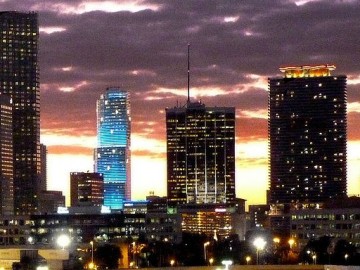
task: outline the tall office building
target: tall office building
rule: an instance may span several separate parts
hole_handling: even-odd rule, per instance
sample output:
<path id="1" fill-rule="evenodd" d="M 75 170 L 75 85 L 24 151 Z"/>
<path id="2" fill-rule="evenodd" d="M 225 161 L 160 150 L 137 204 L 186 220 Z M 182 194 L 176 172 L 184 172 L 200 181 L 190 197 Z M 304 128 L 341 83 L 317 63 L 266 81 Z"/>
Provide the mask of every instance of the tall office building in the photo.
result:
<path id="1" fill-rule="evenodd" d="M 13 169 L 13 140 L 12 117 L 12 101 L 9 96 L 0 94 L 0 215 L 12 215 L 14 210 Z"/>
<path id="2" fill-rule="evenodd" d="M 167 195 L 170 203 L 184 204 L 185 203 L 224 203 L 233 202 L 235 198 L 235 108 L 231 107 L 207 107 L 202 103 L 188 101 L 184 107 L 166 108 L 166 115 L 167 145 Z"/>
<path id="3" fill-rule="evenodd" d="M 269 78 L 269 110 L 270 162 L 270 204 L 321 203 L 332 198 L 346 196 L 347 162 L 347 106 L 346 75 L 333 76 L 329 73 L 336 68 L 332 65 L 320 65 L 318 66 L 306 66 L 284 67 L 279 69 L 285 74 L 283 78 Z"/>
<path id="4" fill-rule="evenodd" d="M 70 175 L 70 196 L 71 206 L 78 206 L 82 204 L 89 204 L 93 206 L 102 206 L 104 201 L 104 180 L 103 175 L 99 173 L 81 172 L 71 172 Z"/>
<path id="5" fill-rule="evenodd" d="M 15 214 L 25 214 L 37 212 L 38 180 L 40 169 L 40 105 L 38 71 L 38 26 L 37 13 L 0 12 L 0 23 L 1 27 L 0 36 L 1 43 L 0 48 L 0 93 L 9 95 L 12 99 L 13 103 L 13 141 L 14 145 L 13 149 L 14 183 L 14 202 Z"/>
<path id="6" fill-rule="evenodd" d="M 131 126 L 130 107 L 129 93 L 118 88 L 111 87 L 107 89 L 106 93 L 101 96 L 97 103 L 97 139 L 98 145 L 95 151 L 95 171 L 104 175 L 104 205 L 109 207 L 115 210 L 122 209 L 124 200 L 129 200 L 131 196 L 131 176 L 130 167 L 131 163 L 130 156 L 130 130 Z"/>
<path id="7" fill-rule="evenodd" d="M 40 193 L 47 190 L 47 149 L 46 145 L 42 144 L 40 144 L 40 174 L 38 187 L 39 193 Z"/>

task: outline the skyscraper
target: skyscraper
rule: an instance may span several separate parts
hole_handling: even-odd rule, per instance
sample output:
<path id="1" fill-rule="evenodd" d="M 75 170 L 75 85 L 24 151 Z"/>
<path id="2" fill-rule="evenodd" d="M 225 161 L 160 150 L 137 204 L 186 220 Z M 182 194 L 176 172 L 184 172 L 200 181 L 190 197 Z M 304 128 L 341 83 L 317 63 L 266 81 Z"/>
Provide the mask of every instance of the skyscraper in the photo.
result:
<path id="1" fill-rule="evenodd" d="M 1 37 L 0 54 L 0 93 L 9 95 L 12 99 L 13 103 L 13 141 L 14 145 L 13 149 L 14 183 L 14 202 L 15 214 L 25 214 L 37 212 L 38 184 L 38 179 L 40 171 L 40 105 L 38 71 L 38 26 L 37 13 L 0 12 Z"/>
<path id="2" fill-rule="evenodd" d="M 285 74 L 283 78 L 269 78 L 269 118 L 270 160 L 270 203 L 281 204 L 304 203 L 320 203 L 329 199 L 346 195 L 347 163 L 347 106 L 346 75 L 331 76 L 330 72 L 336 68 L 332 65 L 321 65 L 317 66 L 306 66 L 284 67 L 279 69 Z"/>
<path id="3" fill-rule="evenodd" d="M 131 196 L 131 176 L 130 167 L 131 163 L 130 154 L 130 130 L 131 126 L 130 107 L 129 93 L 118 88 L 107 88 L 105 95 L 104 93 L 97 102 L 97 139 L 98 145 L 95 151 L 95 171 L 104 175 L 104 205 L 110 207 L 115 210 L 122 209 L 124 200 L 129 200 Z"/>
<path id="4" fill-rule="evenodd" d="M 188 203 L 224 203 L 233 202 L 235 198 L 235 108 L 231 107 L 207 107 L 202 103 L 188 101 L 184 107 L 166 108 L 166 115 L 167 145 L 167 194 L 169 202 L 181 204 Z"/>
<path id="5" fill-rule="evenodd" d="M 38 187 L 39 193 L 40 193 L 47 190 L 47 149 L 46 145 L 42 144 L 40 144 L 40 174 Z"/>
<path id="6" fill-rule="evenodd" d="M 10 215 L 14 213 L 14 193 L 13 184 L 13 137 L 12 114 L 12 101 L 10 97 L 5 95 L 0 94 L 0 215 Z"/>

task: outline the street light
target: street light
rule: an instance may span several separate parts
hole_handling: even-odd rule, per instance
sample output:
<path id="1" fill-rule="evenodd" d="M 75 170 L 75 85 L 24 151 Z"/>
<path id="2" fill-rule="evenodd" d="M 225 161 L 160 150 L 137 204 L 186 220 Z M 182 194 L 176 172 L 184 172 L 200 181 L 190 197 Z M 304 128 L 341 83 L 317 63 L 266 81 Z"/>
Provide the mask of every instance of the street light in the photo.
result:
<path id="1" fill-rule="evenodd" d="M 228 270 L 230 265 L 234 264 L 233 263 L 233 261 L 231 260 L 223 260 L 222 263 L 225 267 L 225 270 Z"/>
<path id="2" fill-rule="evenodd" d="M 344 255 L 345 263 L 346 264 L 347 264 L 347 260 L 349 256 L 350 255 L 346 254 Z"/>
<path id="3" fill-rule="evenodd" d="M 293 245 L 295 242 L 295 240 L 291 238 L 290 238 L 288 242 L 290 247 L 290 251 L 291 250 Z"/>
<path id="4" fill-rule="evenodd" d="M 204 243 L 204 259 L 206 263 L 207 260 L 207 246 L 211 243 L 208 241 Z"/>
<path id="5" fill-rule="evenodd" d="M 257 264 L 259 264 L 259 251 L 264 249 L 265 245 L 266 245 L 266 241 L 262 238 L 261 237 L 257 237 L 254 241 L 254 243 L 253 243 L 256 248 L 257 256 Z"/>
<path id="6" fill-rule="evenodd" d="M 209 261 L 210 266 L 212 266 L 212 265 L 214 261 L 214 259 L 212 258 L 210 258 Z"/>
<path id="7" fill-rule="evenodd" d="M 246 259 L 247 266 L 251 260 L 251 257 L 250 256 L 246 256 L 245 261 Z"/>
<path id="8" fill-rule="evenodd" d="M 70 237 L 68 235 L 62 234 L 64 235 L 60 235 L 57 239 L 57 244 L 63 248 L 61 249 L 65 249 L 65 247 L 67 247 L 70 243 Z"/>
<path id="9" fill-rule="evenodd" d="M 276 245 L 280 243 L 280 238 L 279 237 L 275 237 L 274 236 L 273 241 L 275 244 Z"/>
<path id="10" fill-rule="evenodd" d="M 317 258 L 316 254 L 314 254 L 312 255 L 313 263 L 314 264 L 316 264 L 316 258 Z"/>

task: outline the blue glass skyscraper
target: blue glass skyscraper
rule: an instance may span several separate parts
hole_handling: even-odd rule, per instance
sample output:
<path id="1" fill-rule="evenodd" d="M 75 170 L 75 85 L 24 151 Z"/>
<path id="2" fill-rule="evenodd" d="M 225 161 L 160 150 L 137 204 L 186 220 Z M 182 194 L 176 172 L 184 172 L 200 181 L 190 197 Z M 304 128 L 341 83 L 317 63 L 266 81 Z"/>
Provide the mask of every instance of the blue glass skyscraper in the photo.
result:
<path id="1" fill-rule="evenodd" d="M 95 171 L 104 175 L 104 205 L 109 207 L 114 210 L 122 209 L 124 200 L 130 199 L 131 190 L 130 155 L 130 131 L 131 125 L 130 108 L 129 93 L 121 89 L 112 87 L 107 89 L 105 94 L 101 95 L 97 103 L 97 147 L 95 150 Z"/>

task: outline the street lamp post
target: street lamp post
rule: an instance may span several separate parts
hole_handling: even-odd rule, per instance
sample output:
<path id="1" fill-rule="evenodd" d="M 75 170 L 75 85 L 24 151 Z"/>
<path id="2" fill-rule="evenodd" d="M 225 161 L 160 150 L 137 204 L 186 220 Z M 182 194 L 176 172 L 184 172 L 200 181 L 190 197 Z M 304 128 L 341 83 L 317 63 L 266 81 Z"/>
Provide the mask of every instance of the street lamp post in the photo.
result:
<path id="1" fill-rule="evenodd" d="M 207 262 L 207 246 L 211 243 L 208 241 L 204 243 L 204 261 Z"/>
<path id="2" fill-rule="evenodd" d="M 259 237 L 255 239 L 253 244 L 256 248 L 257 256 L 257 264 L 259 264 L 259 251 L 264 249 L 265 245 L 266 245 L 266 241 L 263 238 Z"/>
<path id="3" fill-rule="evenodd" d="M 316 259 L 317 257 L 315 253 L 313 256 L 312 254 L 313 264 L 316 264 Z"/>
<path id="4" fill-rule="evenodd" d="M 91 249 L 91 262 L 93 265 L 93 257 L 94 253 L 93 255 L 94 251 L 94 245 L 93 241 L 90 241 Z"/>
<path id="5" fill-rule="evenodd" d="M 245 260 L 246 258 L 246 260 L 247 266 L 251 260 L 251 257 L 250 256 L 246 256 Z"/>

